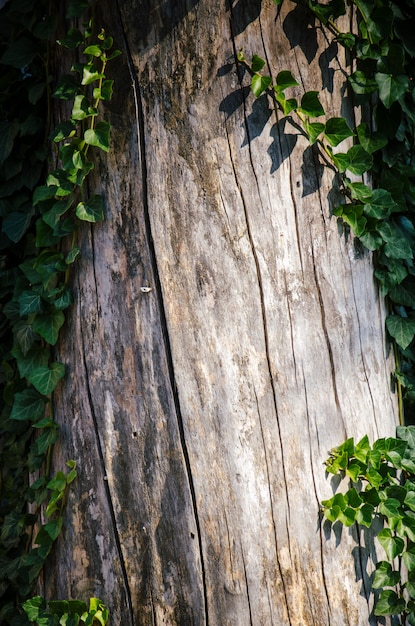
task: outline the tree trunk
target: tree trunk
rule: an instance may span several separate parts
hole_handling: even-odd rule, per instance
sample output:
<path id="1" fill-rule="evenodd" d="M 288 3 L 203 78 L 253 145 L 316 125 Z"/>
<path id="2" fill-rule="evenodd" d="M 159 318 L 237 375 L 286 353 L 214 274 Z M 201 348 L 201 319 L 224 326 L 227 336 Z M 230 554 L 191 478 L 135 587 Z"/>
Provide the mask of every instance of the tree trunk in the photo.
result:
<path id="1" fill-rule="evenodd" d="M 266 95 L 256 100 L 249 89 L 250 77 L 235 61 L 239 50 L 265 58 L 272 75 L 289 68 L 306 90 L 321 90 L 327 116 L 351 115 L 346 96 L 343 53 L 311 22 L 300 7 L 285 0 L 280 12 L 271 0 L 240 0 L 231 4 L 209 0 L 119 0 L 119 4 L 102 0 L 99 19 L 124 53 L 113 65 L 116 94 L 105 114 L 112 125 L 112 150 L 97 163 L 96 190 L 106 197 L 106 222 L 81 232 L 82 259 L 74 277 L 75 304 L 56 356 L 67 364 L 69 375 L 56 396 L 56 417 L 62 425 L 62 439 L 54 461 L 59 470 L 70 457 L 77 461 L 79 473 L 67 506 L 64 531 L 44 579 L 48 597 L 99 597 L 111 607 L 111 625 L 357 626 L 369 623 L 368 577 L 375 551 L 356 548 L 356 530 L 337 530 L 319 522 L 319 501 L 332 495 L 334 486 L 323 470 L 328 451 L 349 436 L 374 438 L 395 433 L 396 402 L 389 385 L 393 366 L 384 335 L 385 308 L 374 284 L 371 259 L 331 215 L 333 176 L 296 128 L 275 109 Z"/>

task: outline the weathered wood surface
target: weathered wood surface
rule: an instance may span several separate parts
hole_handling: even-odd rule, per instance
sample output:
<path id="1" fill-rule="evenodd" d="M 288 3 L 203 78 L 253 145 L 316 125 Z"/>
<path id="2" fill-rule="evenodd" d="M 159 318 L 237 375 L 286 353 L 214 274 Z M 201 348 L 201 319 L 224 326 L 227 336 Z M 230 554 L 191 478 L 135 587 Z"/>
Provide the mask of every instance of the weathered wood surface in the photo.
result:
<path id="1" fill-rule="evenodd" d="M 231 7 L 211 0 L 148 2 L 100 3 L 106 26 L 124 52 L 115 71 L 116 95 L 107 112 L 113 128 L 111 153 L 97 164 L 96 188 L 107 196 L 106 223 L 82 233 L 82 260 L 76 272 L 74 313 L 62 339 L 58 357 L 68 365 L 69 376 L 56 400 L 56 416 L 62 424 L 63 440 L 54 460 L 59 469 L 67 458 L 76 458 L 80 474 L 69 499 L 64 533 L 45 579 L 47 594 L 61 597 L 99 595 L 111 608 L 113 625 L 358 626 L 368 623 L 370 608 L 365 593 L 371 565 L 366 552 L 356 552 L 353 532 L 334 533 L 318 522 L 319 501 L 333 493 L 322 464 L 329 450 L 347 437 L 391 435 L 396 422 L 395 398 L 389 389 L 392 363 L 384 338 L 384 309 L 373 282 L 370 256 L 359 251 L 330 214 L 332 178 L 295 128 L 277 114 L 265 97 L 255 101 L 249 90 L 249 76 L 237 73 L 234 55 L 243 47 L 248 59 L 253 52 L 265 57 L 273 74 L 289 68 L 308 90 L 324 87 L 323 104 L 331 116 L 347 110 L 340 54 L 294 4 L 285 1 L 280 14 L 271 0 L 240 0 Z"/>

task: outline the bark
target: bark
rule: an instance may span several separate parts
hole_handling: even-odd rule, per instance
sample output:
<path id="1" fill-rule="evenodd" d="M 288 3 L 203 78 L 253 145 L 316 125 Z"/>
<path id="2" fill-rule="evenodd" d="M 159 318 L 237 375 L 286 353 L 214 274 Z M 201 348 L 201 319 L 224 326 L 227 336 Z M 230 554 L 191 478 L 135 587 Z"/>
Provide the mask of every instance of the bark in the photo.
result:
<path id="1" fill-rule="evenodd" d="M 105 113 L 112 125 L 112 151 L 98 162 L 94 192 L 105 193 L 106 223 L 81 232 L 82 259 L 74 277 L 75 304 L 56 356 L 67 364 L 69 375 L 56 396 L 55 414 L 62 425 L 62 439 L 54 461 L 59 469 L 69 457 L 77 460 L 80 475 L 70 494 L 63 533 L 45 578 L 48 597 L 100 597 L 111 607 L 111 624 L 133 625 L 340 626 L 369 623 L 368 579 L 376 554 L 373 546 L 356 548 L 356 530 L 331 529 L 319 519 L 319 504 L 337 486 L 325 476 L 323 464 L 329 450 L 348 437 L 393 435 L 396 422 L 396 400 L 389 387 L 393 362 L 384 338 L 384 305 L 373 282 L 372 260 L 331 215 L 334 177 L 295 127 L 278 113 L 265 95 L 256 101 L 249 89 L 249 74 L 235 64 L 238 50 L 264 57 L 272 75 L 289 68 L 306 89 L 322 90 L 327 116 L 351 115 L 346 92 L 343 53 L 299 6 L 285 1 L 280 12 L 271 0 L 240 0 L 229 5 L 209 0 L 148 2 L 119 0 L 119 5 L 102 0 L 100 13 L 108 32 L 114 35 L 124 54 L 113 69 L 117 93 Z"/>

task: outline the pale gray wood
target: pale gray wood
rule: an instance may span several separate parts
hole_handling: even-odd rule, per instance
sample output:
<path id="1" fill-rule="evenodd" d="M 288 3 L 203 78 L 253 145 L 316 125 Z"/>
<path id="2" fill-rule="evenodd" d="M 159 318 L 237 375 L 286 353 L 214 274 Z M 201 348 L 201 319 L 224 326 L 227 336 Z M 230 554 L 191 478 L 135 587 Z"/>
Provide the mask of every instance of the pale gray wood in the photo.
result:
<path id="1" fill-rule="evenodd" d="M 265 96 L 257 101 L 249 91 L 249 74 L 235 67 L 235 55 L 242 47 L 248 59 L 254 52 L 265 58 L 273 74 L 289 68 L 307 89 L 323 90 L 322 102 L 330 116 L 345 112 L 343 58 L 295 5 L 285 2 L 280 14 L 272 1 L 239 1 L 232 7 L 208 0 L 152 3 L 120 1 L 120 9 L 107 2 L 101 9 L 108 28 L 125 52 L 114 71 L 117 95 L 106 112 L 112 125 L 113 150 L 98 161 L 94 190 L 105 193 L 106 223 L 81 232 L 82 260 L 76 271 L 74 313 L 57 355 L 68 365 L 69 377 L 56 398 L 56 416 L 63 425 L 63 439 L 54 464 L 75 457 L 80 473 L 68 503 L 66 530 L 48 574 L 51 594 L 78 596 L 97 594 L 112 607 L 112 624 L 350 626 L 368 623 L 367 576 L 372 567 L 365 554 L 351 553 L 356 546 L 352 532 L 335 533 L 319 523 L 319 502 L 333 490 L 322 465 L 330 449 L 348 437 L 392 435 L 396 424 L 396 399 L 389 388 L 393 363 L 384 334 L 385 309 L 373 281 L 372 257 L 359 249 L 331 215 L 332 177 L 295 127 L 282 118 Z M 363 567 L 365 580 L 356 580 L 356 568 Z"/>

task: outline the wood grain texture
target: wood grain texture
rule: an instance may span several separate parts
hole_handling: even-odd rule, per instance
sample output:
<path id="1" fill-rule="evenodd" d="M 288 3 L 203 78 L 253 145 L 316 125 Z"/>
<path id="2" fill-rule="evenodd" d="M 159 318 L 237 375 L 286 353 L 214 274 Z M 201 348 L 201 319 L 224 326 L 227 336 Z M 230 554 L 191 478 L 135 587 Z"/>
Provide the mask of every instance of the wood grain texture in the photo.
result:
<path id="1" fill-rule="evenodd" d="M 334 531 L 319 522 L 319 501 L 333 493 L 322 464 L 330 449 L 347 437 L 393 435 L 396 422 L 396 400 L 390 390 L 391 358 L 384 337 L 384 307 L 373 282 L 371 260 L 331 216 L 333 178 L 295 127 L 277 113 L 266 96 L 255 100 L 249 89 L 249 75 L 235 65 L 235 55 L 242 47 L 248 59 L 254 52 L 265 58 L 272 75 L 289 68 L 306 89 L 324 90 L 322 100 L 328 115 L 350 114 L 345 91 L 342 54 L 296 5 L 286 2 L 279 13 L 271 0 L 240 0 L 229 5 L 209 0 L 146 2 L 119 0 L 119 6 L 103 1 L 100 8 L 106 26 L 125 53 L 114 71 L 116 94 L 106 113 L 112 125 L 112 151 L 97 163 L 95 189 L 106 196 L 106 222 L 82 233 L 82 258 L 74 279 L 76 303 L 57 355 L 67 364 L 69 376 L 57 395 L 55 410 L 64 434 L 54 462 L 60 468 L 67 457 L 77 459 L 80 475 L 71 493 L 64 534 L 46 576 L 46 587 L 54 597 L 98 595 L 112 607 L 111 624 L 135 625 L 284 626 L 354 626 L 369 623 L 368 580 L 374 551 L 356 550 L 355 531 Z"/>

